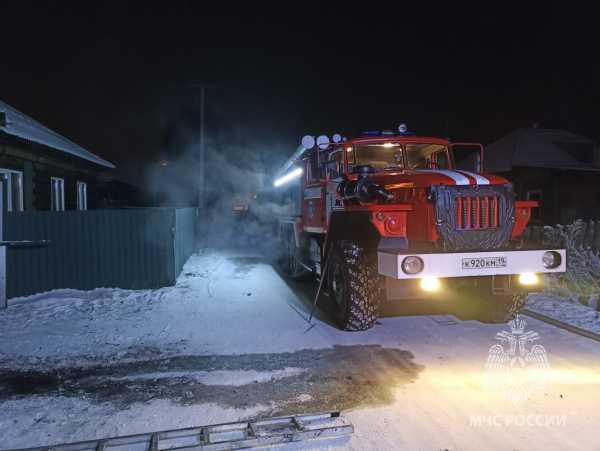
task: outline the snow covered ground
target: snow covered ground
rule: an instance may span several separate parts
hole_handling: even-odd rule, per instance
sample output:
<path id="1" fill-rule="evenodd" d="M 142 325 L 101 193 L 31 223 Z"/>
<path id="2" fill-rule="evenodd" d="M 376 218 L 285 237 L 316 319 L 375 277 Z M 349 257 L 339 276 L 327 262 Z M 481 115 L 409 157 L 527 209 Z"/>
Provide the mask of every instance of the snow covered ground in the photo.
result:
<path id="1" fill-rule="evenodd" d="M 582 304 L 571 298 L 566 298 L 553 296 L 540 293 L 530 296 L 527 303 L 527 308 L 533 311 L 588 331 L 600 334 L 600 311 Z"/>
<path id="2" fill-rule="evenodd" d="M 0 314 L 0 449 L 26 447 L 238 420 L 249 417 L 342 409 L 355 426 L 355 434 L 349 439 L 310 444 L 310 448 L 363 449 L 598 449 L 597 432 L 600 428 L 600 345 L 593 341 L 527 317 L 527 329 L 538 333 L 536 343 L 543 345 L 551 368 L 544 370 L 546 385 L 526 384 L 527 398 L 516 403 L 507 399 L 506 392 L 516 383 L 490 378 L 485 369 L 492 345 L 499 343 L 496 334 L 510 329 L 504 325 L 490 325 L 429 315 L 384 317 L 372 330 L 359 333 L 342 332 L 330 324 L 326 316 L 319 313 L 312 326 L 305 322 L 315 283 L 288 283 L 261 257 L 230 251 L 214 251 L 191 257 L 175 287 L 153 290 L 100 289 L 87 292 L 61 290 L 10 301 L 10 308 Z"/>

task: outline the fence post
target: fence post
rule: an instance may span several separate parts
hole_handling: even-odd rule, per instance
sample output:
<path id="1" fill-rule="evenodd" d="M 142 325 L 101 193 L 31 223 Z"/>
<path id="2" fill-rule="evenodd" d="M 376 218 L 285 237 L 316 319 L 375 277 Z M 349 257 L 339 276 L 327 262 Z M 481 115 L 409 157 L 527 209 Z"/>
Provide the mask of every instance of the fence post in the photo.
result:
<path id="1" fill-rule="evenodd" d="M 5 182 L 3 177 L 0 177 L 0 309 L 7 309 L 7 295 L 6 288 L 7 290 L 6 277 L 6 245 L 3 244 L 4 240 L 4 230 L 5 208 Z"/>

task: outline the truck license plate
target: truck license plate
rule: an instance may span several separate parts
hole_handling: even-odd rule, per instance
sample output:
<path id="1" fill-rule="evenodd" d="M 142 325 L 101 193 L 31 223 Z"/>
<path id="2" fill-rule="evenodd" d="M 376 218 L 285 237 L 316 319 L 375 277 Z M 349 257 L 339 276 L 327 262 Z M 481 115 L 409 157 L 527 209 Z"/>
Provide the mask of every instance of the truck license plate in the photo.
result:
<path id="1" fill-rule="evenodd" d="M 462 258 L 462 269 L 480 269 L 499 268 L 507 266 L 507 258 L 503 256 L 496 257 L 488 257 L 466 258 Z"/>

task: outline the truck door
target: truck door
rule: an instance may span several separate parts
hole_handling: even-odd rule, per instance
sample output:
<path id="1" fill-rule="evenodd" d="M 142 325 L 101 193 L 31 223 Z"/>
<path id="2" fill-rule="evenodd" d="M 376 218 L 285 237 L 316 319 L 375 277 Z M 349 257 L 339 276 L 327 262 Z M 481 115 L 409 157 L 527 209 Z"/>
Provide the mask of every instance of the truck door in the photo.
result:
<path id="1" fill-rule="evenodd" d="M 319 152 L 317 149 L 310 157 L 304 160 L 305 164 L 305 185 L 303 191 L 303 201 L 302 218 L 305 232 L 318 233 L 325 233 L 326 229 L 326 223 L 324 203 L 324 198 L 325 192 L 324 185 L 324 174 L 322 175 Z"/>
<path id="2" fill-rule="evenodd" d="M 478 143 L 453 143 L 451 146 L 454 162 L 454 169 L 472 172 L 478 174 L 482 174 L 484 169 L 483 158 L 483 146 Z"/>
<path id="3" fill-rule="evenodd" d="M 343 208 L 341 197 L 338 192 L 339 185 L 343 180 L 343 149 L 339 149 L 332 152 L 328 155 L 326 168 L 327 172 L 327 182 L 325 198 L 326 207 L 327 223 L 328 223 L 332 211 Z"/>

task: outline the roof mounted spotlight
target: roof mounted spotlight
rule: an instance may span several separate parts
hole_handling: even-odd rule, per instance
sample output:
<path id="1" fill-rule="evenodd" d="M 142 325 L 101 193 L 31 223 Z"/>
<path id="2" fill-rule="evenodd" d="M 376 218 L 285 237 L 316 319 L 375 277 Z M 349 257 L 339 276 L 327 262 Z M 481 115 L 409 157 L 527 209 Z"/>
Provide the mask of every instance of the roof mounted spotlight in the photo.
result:
<path id="1" fill-rule="evenodd" d="M 336 133 L 332 137 L 332 141 L 335 143 L 340 143 L 342 141 L 342 137 L 341 135 Z"/>
<path id="2" fill-rule="evenodd" d="M 299 177 L 303 172 L 302 168 L 298 167 L 296 167 L 296 168 L 292 170 L 278 178 L 273 183 L 274 187 L 278 187 L 287 183 Z"/>
<path id="3" fill-rule="evenodd" d="M 403 135 L 408 133 L 408 128 L 406 124 L 405 123 L 401 123 L 398 128 L 399 133 Z"/>
<path id="4" fill-rule="evenodd" d="M 330 144 L 330 142 L 329 138 L 325 135 L 322 135 L 318 137 L 316 141 L 317 146 L 322 150 L 324 150 L 328 148 Z"/>
<path id="5" fill-rule="evenodd" d="M 302 138 L 301 143 L 304 148 L 309 149 L 313 148 L 315 145 L 315 139 L 313 136 L 307 135 Z"/>

